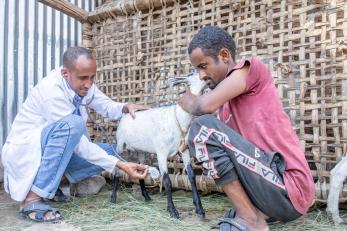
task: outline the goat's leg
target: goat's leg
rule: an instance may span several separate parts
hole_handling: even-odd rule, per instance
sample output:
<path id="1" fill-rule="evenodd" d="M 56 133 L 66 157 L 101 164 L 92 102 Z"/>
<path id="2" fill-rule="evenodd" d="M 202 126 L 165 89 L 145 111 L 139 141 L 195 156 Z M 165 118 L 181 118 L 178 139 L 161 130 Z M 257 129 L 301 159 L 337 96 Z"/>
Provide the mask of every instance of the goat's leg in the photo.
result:
<path id="1" fill-rule="evenodd" d="M 158 163 L 161 175 L 163 176 L 163 183 L 167 197 L 167 209 L 169 212 L 171 217 L 178 219 L 179 219 L 179 214 L 176 209 L 173 202 L 172 197 L 172 186 L 171 181 L 168 174 L 167 161 L 167 159 L 168 153 L 157 151 L 157 155 Z"/>
<path id="2" fill-rule="evenodd" d="M 339 202 L 339 195 L 341 191 L 343 186 L 343 182 L 347 175 L 347 159 L 345 156 L 331 171 L 330 184 L 329 195 L 327 201 L 327 212 L 330 212 L 334 221 L 335 225 L 346 224 L 347 224 L 339 215 L 339 210 L 338 206 Z"/>
<path id="3" fill-rule="evenodd" d="M 139 180 L 142 195 L 145 199 L 145 201 L 151 201 L 151 199 L 145 186 L 145 181 L 142 179 Z M 136 152 L 140 164 L 144 164 L 145 162 L 145 153 L 141 152 Z"/>
<path id="4" fill-rule="evenodd" d="M 196 183 L 195 174 L 192 167 L 190 158 L 189 151 L 187 148 L 183 153 L 182 157 L 187 174 L 192 188 L 192 192 L 193 202 L 195 206 L 196 211 L 195 211 L 198 216 L 202 218 L 206 217 L 205 216 L 205 212 L 201 203 L 200 197 L 197 188 Z"/>
<path id="5" fill-rule="evenodd" d="M 119 177 L 115 174 L 113 181 L 112 193 L 111 198 L 111 203 L 116 203 L 117 197 L 117 193 L 119 182 Z"/>
<path id="6" fill-rule="evenodd" d="M 195 210 L 196 214 L 200 217 L 205 218 L 205 212 L 201 203 L 200 197 L 197 189 L 195 177 L 195 173 L 194 172 L 191 164 L 190 163 L 187 167 L 187 172 L 189 180 L 191 184 L 192 190 L 193 204 L 194 202 Z"/>
<path id="7" fill-rule="evenodd" d="M 169 177 L 168 173 L 165 172 L 163 176 L 163 184 L 165 188 L 165 191 L 167 195 L 167 209 L 169 212 L 171 217 L 178 219 L 179 219 L 179 214 L 174 205 L 172 198 L 172 186 L 171 181 Z"/>
<path id="8" fill-rule="evenodd" d="M 145 186 L 145 181 L 142 179 L 139 180 L 139 181 L 141 189 L 141 192 L 143 196 L 145 199 L 145 201 L 151 201 L 151 199 Z"/>

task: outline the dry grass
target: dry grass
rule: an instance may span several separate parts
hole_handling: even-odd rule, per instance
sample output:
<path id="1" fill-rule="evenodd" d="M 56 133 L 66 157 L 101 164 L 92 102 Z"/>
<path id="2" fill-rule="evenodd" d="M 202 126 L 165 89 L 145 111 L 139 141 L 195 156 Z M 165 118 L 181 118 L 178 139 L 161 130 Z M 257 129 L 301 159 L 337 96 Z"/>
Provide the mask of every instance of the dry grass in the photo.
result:
<path id="1" fill-rule="evenodd" d="M 217 224 L 217 220 L 223 213 L 229 209 L 231 205 L 225 196 L 221 194 L 208 195 L 202 197 L 202 202 L 205 209 L 207 219 L 201 220 L 195 216 L 190 192 L 178 191 L 175 192 L 173 198 L 182 219 L 178 220 L 170 218 L 166 209 L 166 197 L 163 193 L 151 192 L 152 201 L 148 203 L 144 201 L 137 189 L 128 188 L 122 187 L 118 193 L 118 201 L 116 205 L 110 203 L 110 186 L 107 186 L 104 190 L 97 195 L 80 198 L 75 198 L 72 202 L 65 204 L 61 204 L 55 203 L 54 206 L 59 207 L 65 218 L 65 222 L 81 228 L 81 230 L 135 230 L 144 231 L 163 230 L 178 231 L 187 230 L 192 231 L 199 230 L 208 230 Z M 347 230 L 347 227 L 334 227 L 332 221 L 328 218 L 324 207 L 314 209 L 313 211 L 296 221 L 284 224 L 277 224 L 270 226 L 271 230 L 296 230 L 300 231 L 313 230 Z M 4 220 L 2 222 L 0 230 L 19 230 L 34 224 L 31 222 Z M 2 203 L 0 200 L 0 209 L 7 209 L 14 206 L 12 203 Z M 342 214 L 347 220 L 347 213 L 342 212 Z"/>

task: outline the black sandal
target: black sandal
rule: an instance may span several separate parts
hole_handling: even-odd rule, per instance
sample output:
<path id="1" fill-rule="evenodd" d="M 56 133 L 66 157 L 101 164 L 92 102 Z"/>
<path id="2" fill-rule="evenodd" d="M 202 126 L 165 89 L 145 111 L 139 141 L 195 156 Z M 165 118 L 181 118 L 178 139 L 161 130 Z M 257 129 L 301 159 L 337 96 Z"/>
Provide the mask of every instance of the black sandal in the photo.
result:
<path id="1" fill-rule="evenodd" d="M 249 228 L 245 225 L 234 219 L 236 215 L 236 211 L 233 209 L 231 209 L 225 213 L 222 218 L 219 218 L 219 222 L 217 226 L 216 227 L 212 227 L 211 230 L 219 229 L 221 231 L 249 231 Z"/>
<path id="2" fill-rule="evenodd" d="M 226 217 L 218 219 L 221 221 L 217 224 L 219 225 L 219 230 L 222 231 L 249 231 L 248 227 L 244 224 L 240 223 L 240 222 L 233 218 L 224 218 Z"/>
<path id="3" fill-rule="evenodd" d="M 226 212 L 223 216 L 223 218 L 235 218 L 236 214 L 236 211 L 234 209 L 230 209 L 230 210 Z M 274 218 L 269 217 L 271 218 L 266 219 L 267 224 L 270 225 L 275 224 L 280 222 L 280 221 Z"/>
<path id="4" fill-rule="evenodd" d="M 54 208 L 49 205 L 45 203 L 44 203 L 42 199 L 39 200 L 35 201 L 34 201 L 30 203 L 18 212 L 19 216 L 24 219 L 33 221 L 38 222 L 53 222 L 58 221 L 63 219 L 63 217 L 60 212 L 57 208 Z M 54 216 L 54 218 L 50 219 L 45 219 L 45 216 L 47 212 L 51 212 Z M 33 218 L 28 215 L 32 213 L 34 212 L 36 213 L 34 218 Z"/>

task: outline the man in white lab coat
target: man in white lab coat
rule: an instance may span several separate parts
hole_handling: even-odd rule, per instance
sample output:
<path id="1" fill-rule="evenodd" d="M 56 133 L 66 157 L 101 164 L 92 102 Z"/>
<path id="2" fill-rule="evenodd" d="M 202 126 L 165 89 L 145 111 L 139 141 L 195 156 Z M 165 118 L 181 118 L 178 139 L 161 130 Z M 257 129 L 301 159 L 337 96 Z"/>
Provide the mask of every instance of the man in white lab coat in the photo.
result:
<path id="1" fill-rule="evenodd" d="M 57 209 L 53 208 L 42 199 L 49 199 L 53 198 L 63 176 L 67 178 L 70 183 L 75 183 L 99 173 L 104 170 L 114 172 L 116 167 L 125 171 L 131 178 L 142 179 L 147 175 L 147 166 L 118 160 L 112 153 L 113 148 L 107 144 L 98 145 L 90 141 L 85 125 L 88 117 L 85 107 L 90 107 L 103 116 L 116 120 L 120 118 L 123 113 L 129 113 L 134 117 L 134 111 L 148 109 L 149 106 L 114 102 L 97 88 L 94 83 L 97 68 L 95 59 L 90 51 L 81 47 L 72 47 L 65 52 L 63 58 L 63 67 L 53 71 L 33 88 L 22 106 L 13 123 L 9 134 L 2 150 L 2 160 L 4 167 L 4 187 L 14 200 L 21 202 L 19 213 L 23 218 L 38 221 L 53 221 L 62 219 L 62 215 Z"/>

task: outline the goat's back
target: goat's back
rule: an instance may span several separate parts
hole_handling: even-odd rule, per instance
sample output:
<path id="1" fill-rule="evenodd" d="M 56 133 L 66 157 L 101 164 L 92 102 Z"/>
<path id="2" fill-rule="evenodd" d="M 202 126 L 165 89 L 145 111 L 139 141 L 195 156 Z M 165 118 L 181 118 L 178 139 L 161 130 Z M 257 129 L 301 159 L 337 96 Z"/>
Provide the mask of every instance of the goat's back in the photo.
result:
<path id="1" fill-rule="evenodd" d="M 176 122 L 174 106 L 155 108 L 143 111 L 136 112 L 136 118 L 134 119 L 129 115 L 123 116 L 116 131 L 117 141 L 117 151 L 121 154 L 125 145 L 128 150 L 135 150 L 153 153 L 161 153 L 169 155 L 176 152 L 179 147 L 181 134 Z"/>

